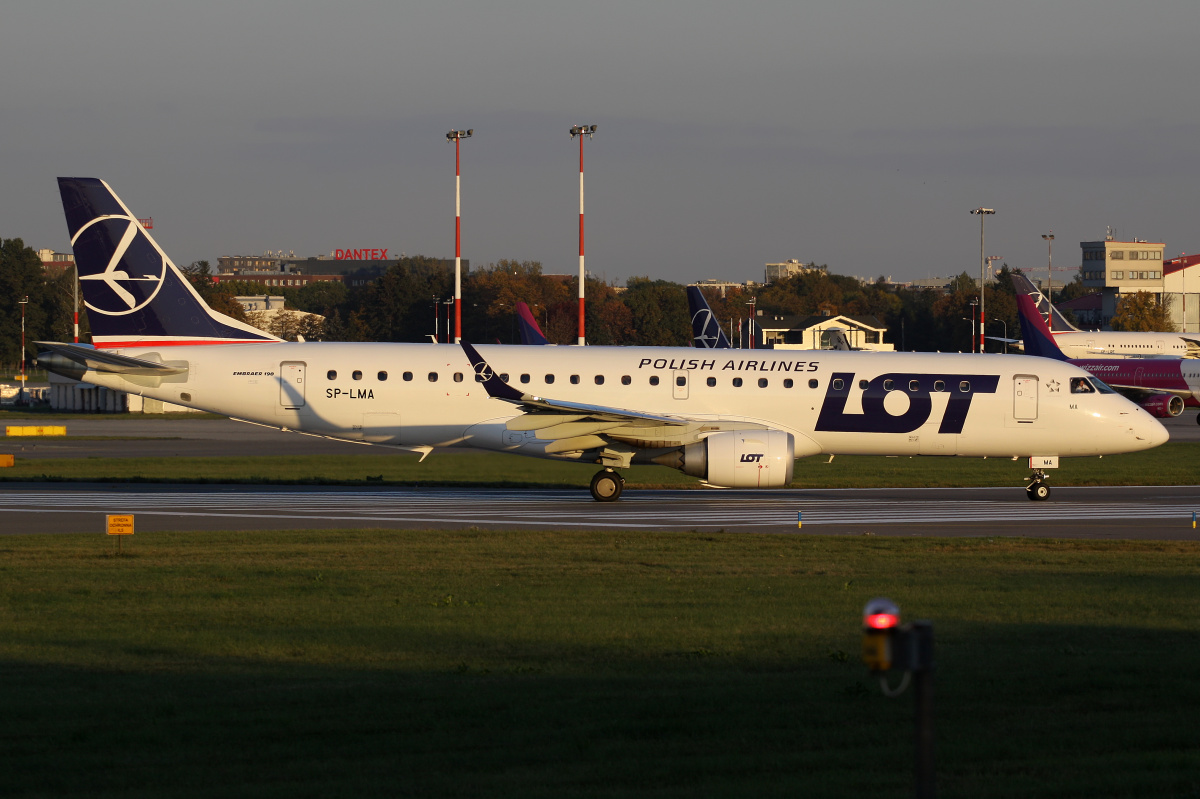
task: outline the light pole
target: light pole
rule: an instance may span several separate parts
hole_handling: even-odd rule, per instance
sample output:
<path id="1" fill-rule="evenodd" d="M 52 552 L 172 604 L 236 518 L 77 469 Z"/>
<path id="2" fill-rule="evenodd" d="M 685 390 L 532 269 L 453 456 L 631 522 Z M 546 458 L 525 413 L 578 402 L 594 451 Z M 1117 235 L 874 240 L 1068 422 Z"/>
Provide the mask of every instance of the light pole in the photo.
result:
<path id="1" fill-rule="evenodd" d="M 1042 234 L 1042 238 L 1047 242 L 1048 250 L 1048 269 L 1047 298 L 1049 306 L 1048 311 L 1048 326 L 1052 332 L 1053 314 L 1052 285 L 1052 244 L 1055 237 L 1052 231 L 1047 234 Z"/>
<path id="2" fill-rule="evenodd" d="M 984 300 L 986 261 L 984 254 L 984 222 L 986 215 L 995 215 L 995 209 L 981 207 L 970 210 L 971 214 L 980 215 L 981 231 L 980 248 L 981 270 L 980 298 L 979 303 L 979 323 L 980 327 L 979 352 L 984 352 L 983 326 L 985 321 L 985 298 Z"/>
<path id="3" fill-rule="evenodd" d="M 589 138 L 593 138 L 597 125 L 571 126 L 570 133 L 572 139 L 579 138 L 579 273 L 578 296 L 579 305 L 578 334 L 577 344 L 581 346 L 585 344 L 585 252 L 584 199 L 584 174 L 583 141 L 585 135 Z"/>
<path id="4" fill-rule="evenodd" d="M 20 404 L 24 405 L 26 384 L 25 361 L 25 312 L 29 299 L 27 295 L 18 301 L 21 307 L 21 375 Z"/>
<path id="5" fill-rule="evenodd" d="M 458 344 L 461 340 L 461 257 L 460 234 L 461 227 L 460 204 L 460 140 L 473 136 L 473 128 L 466 131 L 452 130 L 446 134 L 447 141 L 453 141 L 455 145 L 456 184 L 455 215 L 455 288 L 454 292 L 455 322 L 454 342 Z"/>
<path id="6" fill-rule="evenodd" d="M 747 329 L 749 340 L 749 349 L 755 349 L 756 333 L 755 329 L 756 319 L 756 306 L 757 298 L 753 296 L 750 301 L 746 303 L 750 308 L 750 320 Z"/>
<path id="7" fill-rule="evenodd" d="M 975 344 L 976 323 L 977 317 L 975 312 L 977 304 L 979 306 L 979 301 L 973 299 L 970 303 L 972 309 L 970 314 L 972 327 L 971 331 L 972 353 L 976 353 Z M 979 339 L 982 341 L 982 334 Z"/>

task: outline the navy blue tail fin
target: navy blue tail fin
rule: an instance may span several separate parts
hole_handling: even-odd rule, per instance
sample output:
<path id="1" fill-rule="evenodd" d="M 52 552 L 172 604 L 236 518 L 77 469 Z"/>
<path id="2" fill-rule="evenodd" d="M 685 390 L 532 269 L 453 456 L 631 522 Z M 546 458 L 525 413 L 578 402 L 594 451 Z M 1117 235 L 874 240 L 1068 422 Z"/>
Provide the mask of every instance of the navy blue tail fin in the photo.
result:
<path id="1" fill-rule="evenodd" d="M 727 349 L 731 348 L 730 342 L 721 328 L 711 309 L 699 288 L 695 286 L 687 286 L 687 292 L 692 328 L 694 346 L 700 348 L 714 348 Z"/>
<path id="2" fill-rule="evenodd" d="M 1024 350 L 1025 354 L 1061 360 L 1068 360 L 1054 341 L 1053 335 L 1046 325 L 1031 296 L 1019 292 L 1016 296 L 1023 339 Z"/>
<path id="3" fill-rule="evenodd" d="M 517 302 L 517 320 L 522 345 L 546 345 L 550 343 L 540 329 L 527 304 L 523 302 Z"/>
<path id="4" fill-rule="evenodd" d="M 1025 275 L 1020 273 L 1012 273 L 1011 278 L 1017 295 L 1024 294 L 1030 296 L 1037 310 L 1046 320 L 1048 329 L 1063 332 L 1080 330 L 1067 320 Z"/>
<path id="5" fill-rule="evenodd" d="M 103 181 L 95 178 L 58 178 L 58 182 L 94 344 L 106 348 L 280 341 L 272 336 L 209 308 L 140 222 Z"/>

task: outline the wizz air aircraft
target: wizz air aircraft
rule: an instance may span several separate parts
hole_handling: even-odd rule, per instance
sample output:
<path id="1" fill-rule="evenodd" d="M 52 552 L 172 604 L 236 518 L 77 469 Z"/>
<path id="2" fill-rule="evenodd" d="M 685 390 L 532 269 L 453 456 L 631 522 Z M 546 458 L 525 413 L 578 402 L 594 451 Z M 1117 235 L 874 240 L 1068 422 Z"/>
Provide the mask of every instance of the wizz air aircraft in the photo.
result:
<path id="1" fill-rule="evenodd" d="M 1123 357 L 1146 358 L 1163 357 L 1200 358 L 1200 336 L 1166 332 L 1084 331 L 1072 326 L 1024 274 L 1012 274 L 1012 281 L 1018 296 L 1025 295 L 1030 297 L 1044 320 L 1057 346 L 1067 358 L 1106 358 Z"/>
<path id="2" fill-rule="evenodd" d="M 1067 361 L 1100 378 L 1104 382 L 1158 418 L 1166 418 L 1180 415 L 1186 406 L 1200 406 L 1200 359 L 1168 358 L 1104 358 L 1070 359 L 1057 347 L 1055 340 L 1030 296 L 1018 293 L 1017 300 L 1026 354 Z"/>
<path id="3" fill-rule="evenodd" d="M 104 182 L 91 178 L 59 178 L 59 185 L 96 346 L 46 343 L 38 362 L 57 372 L 83 381 L 285 430 L 428 453 L 440 447 L 464 447 L 598 465 L 590 493 L 599 501 L 617 500 L 624 484 L 619 471 L 637 462 L 669 465 L 717 487 L 783 487 L 792 480 L 794 459 L 819 454 L 916 455 L 1031 458 L 1030 498 L 1043 500 L 1049 493 L 1043 469 L 1056 466 L 1059 457 L 1108 455 L 1148 449 L 1167 441 L 1167 431 L 1151 415 L 1066 362 L 996 355 L 730 350 L 705 353 L 670 347 L 541 347 L 376 343 L 284 342 L 209 309 L 160 247 Z M 1089 393 L 1072 393 L 1069 387 L 1081 379 L 1093 387 Z"/>

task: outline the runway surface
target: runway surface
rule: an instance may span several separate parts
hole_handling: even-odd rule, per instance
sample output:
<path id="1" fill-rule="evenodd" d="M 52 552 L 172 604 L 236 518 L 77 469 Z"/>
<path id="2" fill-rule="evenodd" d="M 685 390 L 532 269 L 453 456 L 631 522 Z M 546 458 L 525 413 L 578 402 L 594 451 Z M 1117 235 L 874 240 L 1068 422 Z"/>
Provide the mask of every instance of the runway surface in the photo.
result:
<path id="1" fill-rule="evenodd" d="M 176 530 L 259 530 L 298 528 L 636 530 L 900 536 L 1014 536 L 1111 539 L 1200 540 L 1200 530 L 1192 529 L 1192 513 L 1200 510 L 1200 487 L 1062 487 L 1046 502 L 1029 502 L 1020 488 L 786 490 L 757 492 L 736 490 L 627 491 L 618 503 L 595 503 L 585 491 L 415 488 L 347 489 L 331 488 L 149 485 L 135 489 L 94 484 L 13 484 L 0 485 L 0 515 L 5 533 L 103 532 L 106 514 L 135 513 L 137 533 Z"/>

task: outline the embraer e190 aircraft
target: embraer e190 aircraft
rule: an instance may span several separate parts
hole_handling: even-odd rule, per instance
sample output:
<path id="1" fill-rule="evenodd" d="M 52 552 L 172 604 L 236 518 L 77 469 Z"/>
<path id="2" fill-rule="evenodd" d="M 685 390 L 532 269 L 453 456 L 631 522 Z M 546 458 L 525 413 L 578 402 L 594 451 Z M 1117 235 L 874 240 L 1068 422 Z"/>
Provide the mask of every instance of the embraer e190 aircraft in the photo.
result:
<path id="1" fill-rule="evenodd" d="M 284 342 L 210 309 L 131 212 L 101 179 L 60 177 L 59 185 L 95 346 L 43 342 L 39 363 L 56 372 L 98 385 L 287 430 L 428 453 L 440 447 L 466 447 L 599 465 L 590 490 L 597 501 L 615 501 L 623 488 L 619 470 L 638 462 L 668 465 L 718 487 L 771 488 L 790 484 L 795 458 L 824 454 L 911 455 L 1030 458 L 1029 498 L 1046 499 L 1045 469 L 1057 466 L 1058 458 L 1134 452 L 1163 444 L 1169 435 L 1156 419 L 1077 367 L 1056 360 L 997 355 L 692 349 L 661 347 L 541 347 L 379 343 Z"/>

